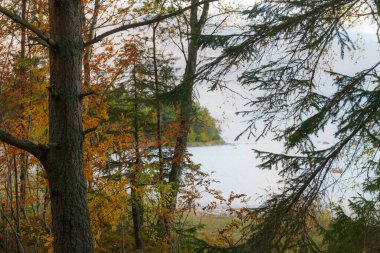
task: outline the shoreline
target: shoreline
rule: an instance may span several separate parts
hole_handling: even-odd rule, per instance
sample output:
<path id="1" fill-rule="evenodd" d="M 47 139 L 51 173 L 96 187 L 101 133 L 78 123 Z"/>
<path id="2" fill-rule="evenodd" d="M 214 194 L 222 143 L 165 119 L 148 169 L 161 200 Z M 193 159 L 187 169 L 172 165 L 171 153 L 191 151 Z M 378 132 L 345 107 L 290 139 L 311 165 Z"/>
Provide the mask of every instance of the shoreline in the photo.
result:
<path id="1" fill-rule="evenodd" d="M 190 143 L 189 142 L 188 147 L 204 147 L 217 146 L 230 145 L 232 145 L 223 141 L 216 141 L 214 142 L 205 142 L 207 143 L 200 142 L 196 142 Z"/>

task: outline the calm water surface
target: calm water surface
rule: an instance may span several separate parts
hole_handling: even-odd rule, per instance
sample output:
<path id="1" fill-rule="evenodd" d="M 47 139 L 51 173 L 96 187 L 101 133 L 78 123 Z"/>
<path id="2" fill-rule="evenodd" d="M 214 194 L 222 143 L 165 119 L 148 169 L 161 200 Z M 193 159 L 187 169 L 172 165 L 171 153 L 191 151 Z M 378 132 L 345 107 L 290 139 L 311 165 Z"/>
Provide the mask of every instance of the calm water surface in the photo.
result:
<path id="1" fill-rule="evenodd" d="M 256 157 L 253 151 L 253 145 L 247 144 L 240 144 L 236 145 L 230 145 L 199 147 L 193 147 L 189 148 L 189 152 L 193 155 L 193 161 L 202 164 L 201 168 L 205 172 L 209 173 L 214 172 L 212 178 L 220 182 L 213 184 L 214 188 L 221 191 L 224 196 L 228 196 L 232 191 L 237 194 L 246 194 L 250 199 L 247 204 L 250 206 L 257 206 L 262 202 L 258 197 L 265 194 L 268 189 L 276 189 L 277 182 L 280 178 L 276 171 L 263 170 L 256 168 L 260 161 Z M 212 199 L 206 195 L 201 202 L 203 205 Z"/>
<path id="2" fill-rule="evenodd" d="M 203 171 L 207 173 L 215 172 L 211 177 L 219 182 L 212 185 L 216 190 L 221 191 L 224 197 L 228 197 L 231 192 L 238 194 L 246 194 L 250 199 L 246 204 L 234 203 L 235 207 L 243 206 L 256 207 L 260 205 L 263 201 L 263 197 L 267 196 L 269 192 L 278 191 L 278 181 L 281 179 L 276 170 L 263 170 L 256 168 L 260 162 L 252 149 L 257 146 L 249 144 L 239 144 L 237 145 L 228 145 L 201 147 L 193 147 L 189 148 L 189 152 L 193 155 L 193 162 L 200 163 Z M 329 179 L 335 181 L 340 181 L 334 187 L 330 187 L 324 199 L 325 204 L 333 202 L 338 202 L 343 199 L 344 206 L 347 207 L 347 199 L 357 195 L 360 190 L 360 183 L 364 179 L 356 174 L 346 173 L 343 177 L 342 175 L 329 173 Z M 279 151 L 279 148 L 268 143 L 267 145 L 262 145 L 262 150 L 270 150 L 274 152 Z M 204 205 L 215 199 L 205 194 L 200 203 Z"/>

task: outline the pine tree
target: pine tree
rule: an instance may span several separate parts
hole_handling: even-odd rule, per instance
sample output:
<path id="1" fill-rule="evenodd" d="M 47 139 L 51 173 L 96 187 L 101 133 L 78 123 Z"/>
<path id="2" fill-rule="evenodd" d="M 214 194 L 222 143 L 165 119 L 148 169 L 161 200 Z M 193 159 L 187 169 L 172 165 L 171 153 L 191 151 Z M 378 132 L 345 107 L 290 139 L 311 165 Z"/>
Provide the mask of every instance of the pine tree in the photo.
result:
<path id="1" fill-rule="evenodd" d="M 338 43 L 342 59 L 348 51 L 357 49 L 357 45 L 351 40 L 348 30 L 361 20 L 370 20 L 377 25 L 379 21 L 379 1 L 367 1 L 345 0 L 323 1 L 289 0 L 283 1 L 271 0 L 258 3 L 244 13 L 249 23 L 246 30 L 240 34 L 205 36 L 198 41 L 206 47 L 224 47 L 222 54 L 204 69 L 206 75 L 215 74 L 219 79 L 233 68 L 249 62 L 252 66 L 242 74 L 239 80 L 259 95 L 250 104 L 252 109 L 240 113 L 250 118 L 250 124 L 246 131 L 249 136 L 261 137 L 273 132 L 277 141 L 285 143 L 286 153 L 279 154 L 257 150 L 257 155 L 264 160 L 260 167 L 264 169 L 277 169 L 283 178 L 281 192 L 273 195 L 260 209 L 260 222 L 251 228 L 252 236 L 251 240 L 241 248 L 261 252 L 280 251 L 288 247 L 298 252 L 310 252 L 320 250 L 309 234 L 309 223 L 313 216 L 313 209 L 332 182 L 329 179 L 333 168 L 340 167 L 343 172 L 354 171 L 364 168 L 368 176 L 367 180 L 378 182 L 379 162 L 377 152 L 379 137 L 380 86 L 378 73 L 380 62 L 368 63 L 368 67 L 352 75 L 337 73 L 327 68 L 324 62 L 328 61 L 334 45 Z M 315 143 L 315 136 L 332 126 L 336 127 L 335 136 L 336 142 L 326 149 L 317 149 Z M 323 71 L 331 75 L 333 93 L 329 94 L 321 92 L 321 88 L 327 87 L 317 81 Z M 375 191 L 374 201 L 379 201 L 379 192 Z M 258 129 L 259 121 L 264 123 L 263 129 Z"/>

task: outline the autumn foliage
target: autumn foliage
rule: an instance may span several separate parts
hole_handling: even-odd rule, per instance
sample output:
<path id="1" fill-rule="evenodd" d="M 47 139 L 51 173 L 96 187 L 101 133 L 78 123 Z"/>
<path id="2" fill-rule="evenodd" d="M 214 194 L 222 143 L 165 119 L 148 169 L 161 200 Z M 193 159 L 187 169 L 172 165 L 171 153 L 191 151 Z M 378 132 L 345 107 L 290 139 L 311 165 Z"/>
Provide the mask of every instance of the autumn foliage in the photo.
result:
<path id="1" fill-rule="evenodd" d="M 177 251 L 185 246 L 189 238 L 195 235 L 194 226 L 188 223 L 188 215 L 197 213 L 200 208 L 197 203 L 202 190 L 216 196 L 220 202 L 232 202 L 223 199 L 218 192 L 210 189 L 212 179 L 193 163 L 185 149 L 181 151 L 181 182 L 170 182 L 169 177 L 176 140 L 181 132 L 181 110 L 175 102 L 166 100 L 162 94 L 168 93 L 177 87 L 183 77 L 176 70 L 176 59 L 166 53 L 158 43 L 166 43 L 164 38 L 156 35 L 152 45 L 152 35 L 145 34 L 151 28 L 147 26 L 143 30 L 135 30 L 117 34 L 85 47 L 82 54 L 82 92 L 79 99 L 82 103 L 84 176 L 94 248 L 96 252 L 128 252 L 141 246 L 148 252 Z M 44 42 L 28 29 L 1 14 L 0 52 L 2 56 L 0 60 L 0 129 L 12 133 L 14 137 L 59 149 L 58 143 L 49 143 L 49 99 L 59 99 L 55 86 L 50 83 L 49 51 Z M 0 151 L 0 252 L 52 252 L 54 241 L 48 176 L 43 165 L 33 155 L 2 142 Z M 82 0 L 82 27 L 84 43 L 91 42 L 102 29 L 106 29 L 111 24 L 122 24 L 126 17 L 132 20 L 154 12 L 157 16 L 166 13 L 172 13 L 177 8 L 165 4 L 129 1 L 125 3 L 118 1 Z M 3 1 L 2 6 L 36 27 L 43 33 L 49 32 L 49 3 L 41 0 L 22 0 L 18 1 Z M 210 117 L 207 111 L 196 105 L 189 113 L 192 123 L 188 133 L 190 141 L 200 143 L 211 141 L 222 142 L 216 121 Z M 178 36 L 176 23 L 168 23 L 169 28 L 160 32 Z M 191 12 L 202 12 L 202 8 L 196 5 Z M 174 195 L 176 199 L 176 208 L 172 208 Z M 228 231 L 237 225 L 230 224 Z M 207 210 L 216 208 L 211 204 Z M 198 0 L 189 3 L 198 5 Z M 180 183 L 181 187 L 173 186 Z"/>

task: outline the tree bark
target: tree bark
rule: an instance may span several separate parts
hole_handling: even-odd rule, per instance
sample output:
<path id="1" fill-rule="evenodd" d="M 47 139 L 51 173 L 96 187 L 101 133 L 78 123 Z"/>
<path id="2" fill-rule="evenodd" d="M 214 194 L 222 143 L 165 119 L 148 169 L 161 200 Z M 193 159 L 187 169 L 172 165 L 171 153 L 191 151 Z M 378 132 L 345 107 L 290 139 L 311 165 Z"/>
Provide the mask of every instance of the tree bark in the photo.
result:
<path id="1" fill-rule="evenodd" d="M 172 187 L 172 194 L 169 199 L 167 207 L 169 213 L 173 213 L 177 206 L 177 199 L 180 188 L 180 182 L 184 163 L 185 155 L 187 148 L 187 141 L 190 129 L 190 125 L 193 111 L 192 100 L 193 87 L 195 83 L 198 59 L 199 46 L 196 40 L 201 33 L 207 18 L 209 7 L 209 3 L 205 4 L 200 18 L 198 20 L 198 8 L 199 0 L 192 0 L 191 5 L 193 6 L 191 9 L 189 23 L 191 37 L 188 43 L 187 54 L 187 60 L 185 70 L 182 81 L 178 90 L 179 91 L 180 101 L 178 106 L 179 112 L 178 116 L 179 126 L 174 150 L 172 160 L 171 168 L 169 174 L 169 182 Z M 170 238 L 172 237 L 169 221 L 165 217 L 164 222 L 166 236 Z"/>
<path id="2" fill-rule="evenodd" d="M 170 200 L 169 207 L 170 210 L 175 210 L 177 203 L 177 197 L 179 190 L 180 176 L 181 178 L 184 158 L 187 147 L 187 140 L 190 128 L 190 124 L 192 113 L 192 94 L 196 76 L 199 46 L 196 40 L 198 36 L 200 36 L 208 15 L 209 3 L 205 4 L 201 15 L 198 20 L 198 8 L 199 0 L 192 0 L 192 4 L 193 8 L 191 8 L 189 24 L 191 37 L 188 45 L 187 62 L 180 89 L 181 100 L 179 104 L 179 117 L 178 117 L 180 124 L 176 140 L 176 143 L 172 160 L 172 164 L 169 176 L 169 182 L 174 186 L 173 195 Z"/>
<path id="3" fill-rule="evenodd" d="M 139 187 L 137 179 L 142 167 L 141 160 L 140 152 L 139 129 L 139 125 L 137 116 L 138 112 L 138 99 L 137 80 L 135 70 L 133 70 L 134 94 L 134 131 L 135 153 L 135 159 L 134 166 L 131 170 L 131 191 L 132 213 L 132 217 L 134 230 L 134 234 L 135 244 L 136 250 L 143 250 L 144 246 L 144 241 L 142 237 L 143 211 L 143 206 L 141 194 L 139 192 Z"/>
<path id="4" fill-rule="evenodd" d="M 92 46 L 90 46 L 85 49 L 83 66 L 84 74 L 83 79 L 84 87 L 87 91 L 90 89 L 91 81 L 91 68 L 90 63 L 92 55 Z M 86 40 L 89 41 L 95 38 L 95 31 L 98 20 L 99 13 L 100 9 L 100 0 L 95 0 L 94 4 L 93 15 L 86 36 Z M 84 13 L 81 15 L 84 16 Z"/>
<path id="5" fill-rule="evenodd" d="M 20 210 L 23 214 L 26 220 L 28 219 L 25 207 L 26 201 L 26 182 L 28 170 L 28 153 L 22 152 L 20 159 Z M 20 64 L 19 75 L 21 87 L 24 95 L 26 96 L 26 90 L 27 70 L 25 66 L 24 62 L 26 58 L 26 28 L 23 26 L 21 26 L 21 41 L 20 57 L 22 61 L 22 64 Z M 27 4 L 27 0 L 22 0 L 21 7 L 21 18 L 27 21 L 26 12 Z M 28 130 L 27 128 L 23 130 Z M 30 126 L 27 127 L 30 128 Z M 24 131 L 27 132 L 29 131 Z"/>
<path id="6" fill-rule="evenodd" d="M 19 235 L 20 229 L 20 217 L 19 213 L 20 209 L 19 203 L 20 204 L 19 199 L 19 195 L 18 176 L 18 171 L 16 155 L 14 153 L 13 158 L 14 175 L 14 179 L 15 197 L 15 209 L 16 213 L 15 218 L 15 228 L 17 235 Z"/>
<path id="7" fill-rule="evenodd" d="M 159 90 L 160 84 L 158 74 L 157 49 L 156 38 L 157 34 L 157 30 L 159 23 L 158 23 L 153 26 L 152 44 L 153 42 L 153 54 L 154 76 L 155 87 L 156 105 L 156 135 L 158 154 L 158 164 L 159 180 L 162 181 L 164 176 L 164 165 L 163 156 L 162 145 L 161 124 L 161 106 L 159 98 Z"/>
<path id="8" fill-rule="evenodd" d="M 50 72 L 51 84 L 49 90 L 49 147 L 44 164 L 48 176 L 52 216 L 52 229 L 54 236 L 54 253 L 93 253 L 93 244 L 91 234 L 89 214 L 86 197 L 86 185 L 84 176 L 83 157 L 83 144 L 82 111 L 80 96 L 82 90 L 81 79 L 83 41 L 82 34 L 81 15 L 82 13 L 80 0 L 49 0 L 50 35 L 57 45 L 50 47 Z"/>

